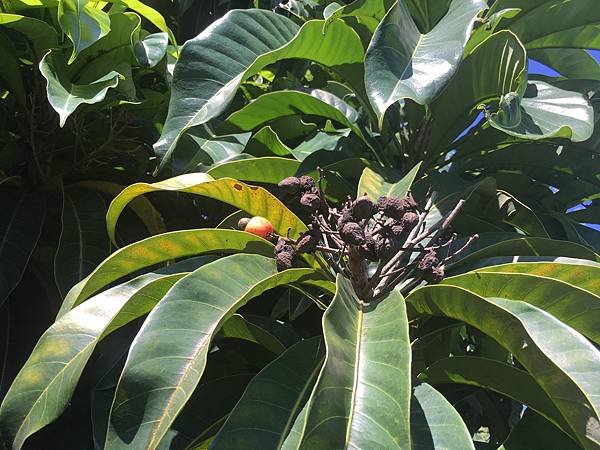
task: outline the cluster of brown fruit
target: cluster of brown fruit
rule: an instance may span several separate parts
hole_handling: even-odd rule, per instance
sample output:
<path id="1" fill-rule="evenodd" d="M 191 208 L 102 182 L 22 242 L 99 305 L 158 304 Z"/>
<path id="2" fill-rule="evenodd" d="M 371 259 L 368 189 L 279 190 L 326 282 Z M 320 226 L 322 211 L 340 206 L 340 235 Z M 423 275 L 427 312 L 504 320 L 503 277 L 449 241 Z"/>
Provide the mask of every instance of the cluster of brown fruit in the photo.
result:
<path id="1" fill-rule="evenodd" d="M 374 299 L 388 292 L 401 282 L 408 280 L 436 283 L 444 278 L 444 264 L 449 260 L 448 249 L 455 237 L 448 237 L 447 228 L 462 204 L 436 224 L 427 226 L 426 219 L 433 201 L 433 197 L 421 208 L 410 195 L 401 198 L 390 196 L 382 196 L 375 202 L 365 195 L 353 200 L 349 198 L 338 208 L 329 205 L 321 189 L 310 176 L 284 178 L 278 185 L 287 204 L 300 211 L 306 220 L 308 229 L 296 239 L 274 235 L 272 224 L 260 216 L 240 221 L 239 228 L 276 242 L 275 253 L 278 271 L 293 268 L 301 254 L 318 252 L 317 259 L 334 272 L 342 273 L 350 278 L 359 296 L 367 300 Z M 369 262 L 378 263 L 375 269 L 368 270 Z M 445 257 L 439 257 L 445 251 Z"/>

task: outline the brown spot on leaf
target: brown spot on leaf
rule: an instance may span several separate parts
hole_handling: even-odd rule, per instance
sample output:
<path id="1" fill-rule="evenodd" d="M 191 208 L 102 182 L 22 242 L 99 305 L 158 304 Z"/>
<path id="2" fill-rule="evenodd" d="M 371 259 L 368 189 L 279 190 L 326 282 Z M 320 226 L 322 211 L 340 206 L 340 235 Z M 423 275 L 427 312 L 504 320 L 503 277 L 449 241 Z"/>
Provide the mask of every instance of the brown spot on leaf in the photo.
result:
<path id="1" fill-rule="evenodd" d="M 257 186 L 256 186 L 250 186 L 250 189 L 254 191 L 259 189 L 258 188 Z"/>
<path id="2" fill-rule="evenodd" d="M 233 187 L 237 190 L 240 191 L 243 189 L 242 185 L 236 183 Z"/>

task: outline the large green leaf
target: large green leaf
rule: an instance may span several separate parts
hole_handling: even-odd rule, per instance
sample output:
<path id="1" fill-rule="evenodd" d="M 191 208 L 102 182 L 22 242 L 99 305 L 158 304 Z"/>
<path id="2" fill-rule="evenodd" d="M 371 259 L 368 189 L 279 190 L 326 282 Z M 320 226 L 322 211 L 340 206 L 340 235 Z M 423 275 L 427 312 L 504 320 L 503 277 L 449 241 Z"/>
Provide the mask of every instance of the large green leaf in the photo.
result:
<path id="1" fill-rule="evenodd" d="M 553 402 L 530 374 L 507 363 L 487 358 L 468 356 L 455 356 L 437 360 L 418 375 L 418 379 L 433 384 L 442 384 L 457 383 L 470 385 L 492 390 L 522 403 L 542 414 L 566 432 L 570 432 L 570 428 Z"/>
<path id="2" fill-rule="evenodd" d="M 211 449 L 220 449 L 251 448 L 267 450 L 272 449 L 280 449 L 314 383 L 322 364 L 324 353 L 324 347 L 320 336 L 299 342 L 266 367 L 253 378 L 246 391 L 211 444 Z M 286 384 L 281 384 L 284 379 Z"/>
<path id="3" fill-rule="evenodd" d="M 111 20 L 108 14 L 88 0 L 60 0 L 58 7 L 58 20 L 62 30 L 73 43 L 72 55 L 67 63 L 71 64 L 81 52 L 108 34 L 111 28 Z"/>
<path id="4" fill-rule="evenodd" d="M 58 417 L 66 407 L 74 391 L 80 376 L 96 345 L 112 325 L 113 330 L 148 312 L 154 305 L 183 274 L 167 275 L 151 273 L 105 291 L 64 315 L 51 326 L 41 337 L 28 360 L 15 379 L 0 407 L 0 430 L 7 448 L 20 449 L 26 438 Z M 112 322 L 118 316 L 117 323 Z"/>
<path id="5" fill-rule="evenodd" d="M 486 267 L 458 276 L 445 279 L 442 283 L 461 287 L 484 297 L 500 297 L 525 301 L 551 314 L 566 324 L 580 332 L 593 341 L 600 344 L 600 330 L 598 326 L 600 319 L 600 268 L 592 265 L 546 262 L 544 263 L 519 263 L 510 265 L 498 273 L 494 267 Z"/>
<path id="6" fill-rule="evenodd" d="M 87 277 L 72 288 L 65 299 L 59 313 L 59 317 L 110 283 L 144 268 L 177 259 L 208 253 L 232 253 L 240 251 L 261 254 L 268 256 L 273 254 L 273 245 L 252 234 L 233 230 L 197 229 L 171 232 L 151 237 L 131 244 L 113 253 L 105 260 Z"/>
<path id="7" fill-rule="evenodd" d="M 56 30 L 45 22 L 34 18 L 16 14 L 0 13 L 0 29 L 2 27 L 14 30 L 24 35 L 31 42 L 36 58 L 39 60 L 48 49 L 58 46 L 58 38 Z"/>
<path id="8" fill-rule="evenodd" d="M 293 58 L 304 58 L 323 64 L 337 71 L 349 81 L 360 88 L 364 53 L 359 37 L 352 29 L 339 20 L 334 21 L 323 36 L 323 21 L 309 21 L 299 29 L 292 21 L 280 15 L 264 10 L 231 11 L 183 46 L 174 72 L 169 113 L 160 139 L 155 145 L 155 151 L 161 160 L 161 168 L 166 164 L 178 141 L 187 129 L 206 122 L 224 111 L 242 82 L 262 68 L 279 60 Z"/>
<path id="9" fill-rule="evenodd" d="M 409 407 L 411 390 L 410 383 L 410 349 L 404 299 L 395 290 L 377 304 L 365 305 L 357 297 L 349 280 L 338 275 L 336 296 L 323 317 L 323 325 L 327 354 L 325 362 L 308 403 L 306 422 L 304 426 L 300 448 L 314 450 L 324 449 L 375 448 L 395 449 L 410 448 Z"/>
<path id="10" fill-rule="evenodd" d="M 441 91 L 457 70 L 466 44 L 477 16 L 487 5 L 481 0 L 454 0 L 446 16 L 427 34 L 421 34 L 412 18 L 404 0 L 398 0 L 396 4 L 389 10 L 378 27 L 369 46 L 365 59 L 366 85 L 369 98 L 381 121 L 388 107 L 399 100 L 409 98 L 420 104 L 429 104 Z"/>
<path id="11" fill-rule="evenodd" d="M 116 87 L 126 74 L 130 73 L 133 55 L 132 42 L 132 36 L 134 32 L 140 25 L 140 17 L 133 13 L 115 13 L 110 15 L 112 28 L 106 36 L 81 52 L 78 58 L 71 64 L 67 64 L 66 57 L 63 51 L 55 48 L 45 55 L 39 65 L 40 71 L 47 81 L 47 94 L 49 102 L 59 115 L 60 119 L 60 125 L 63 126 L 66 120 L 80 104 L 92 104 L 102 101 L 106 96 L 108 89 Z"/>
<path id="12" fill-rule="evenodd" d="M 493 127 L 513 136 L 528 139 L 542 139 L 558 137 L 566 138 L 576 142 L 582 142 L 591 137 L 594 129 L 593 108 L 585 97 L 581 94 L 561 89 L 541 81 L 534 81 L 529 83 L 522 98 L 512 97 L 516 99 L 505 105 L 501 100 L 499 112 L 487 114 L 489 122 Z M 519 119 L 513 119 L 516 115 Z"/>
<path id="13" fill-rule="evenodd" d="M 254 186 L 250 186 L 234 179 L 226 178 L 215 180 L 209 175 L 201 173 L 191 173 L 155 183 L 136 183 L 126 188 L 112 201 L 107 214 L 107 221 L 109 234 L 113 240 L 117 221 L 120 214 L 127 204 L 135 198 L 146 193 L 157 191 L 163 191 L 184 192 L 204 196 L 225 202 L 238 208 L 242 209 L 252 215 L 261 216 L 270 220 L 276 232 L 285 235 L 289 231 L 292 238 L 307 229 L 305 225 L 273 195 L 263 188 Z"/>
<path id="14" fill-rule="evenodd" d="M 513 92 L 520 92 L 526 80 L 527 59 L 525 49 L 514 34 L 509 31 L 501 31 L 490 36 L 476 47 L 465 59 L 461 64 L 456 76 L 432 106 L 432 116 L 437 119 L 432 123 L 431 142 L 430 147 L 434 153 L 429 157 L 436 157 L 446 153 L 445 148 L 462 132 L 467 128 L 477 115 L 479 105 L 486 104 L 499 100 L 501 96 Z"/>
<path id="15" fill-rule="evenodd" d="M 534 237 L 522 237 L 511 239 L 502 239 L 498 242 L 490 244 L 486 243 L 480 247 L 476 240 L 471 249 L 468 249 L 454 261 L 451 262 L 448 267 L 451 271 L 461 270 L 465 267 L 469 267 L 474 264 L 477 267 L 482 267 L 478 263 L 485 261 L 484 265 L 499 264 L 506 262 L 517 261 L 519 256 L 546 257 L 566 257 L 582 259 L 586 259 L 592 261 L 600 261 L 600 256 L 590 249 L 578 244 L 567 241 L 556 240 Z"/>
<path id="16" fill-rule="evenodd" d="M 54 263 L 56 283 L 62 298 L 77 283 L 91 273 L 102 260 L 107 257 L 110 251 L 110 243 L 104 223 L 106 205 L 101 195 L 93 191 L 84 189 L 67 189 L 63 194 L 62 229 Z"/>
<path id="17" fill-rule="evenodd" d="M 42 197 L 28 194 L 13 188 L 3 187 L 0 191 L 0 199 L 2 207 L 5 211 L 0 218 L 0 306 L 20 281 L 40 235 L 44 221 L 45 211 L 45 205 Z"/>
<path id="18" fill-rule="evenodd" d="M 459 414 L 448 400 L 429 384 L 422 383 L 414 387 L 410 410 L 411 450 L 437 450 L 450 449 L 475 450 L 469 431 Z"/>
<path id="19" fill-rule="evenodd" d="M 263 157 L 229 162 L 221 164 L 209 170 L 207 173 L 216 179 L 226 177 L 246 181 L 258 183 L 268 183 L 275 184 L 287 177 L 294 175 L 300 166 L 300 162 L 293 159 L 276 157 Z"/>
<path id="20" fill-rule="evenodd" d="M 421 163 L 413 167 L 402 179 L 393 173 L 389 173 L 381 168 L 374 168 L 366 167 L 363 171 L 357 189 L 357 196 L 367 195 L 371 200 L 375 201 L 381 196 L 388 196 L 403 197 L 407 195 L 419 171 Z"/>
<path id="21" fill-rule="evenodd" d="M 600 443 L 599 398 L 600 386 L 597 382 L 597 374 L 600 369 L 600 352 L 580 334 L 549 314 L 525 302 L 500 298 L 484 298 L 459 287 L 444 285 L 438 285 L 421 288 L 413 292 L 407 299 L 413 313 L 444 316 L 463 321 L 479 329 L 504 346 L 531 374 L 561 412 L 580 442 L 586 449 L 596 448 Z"/>
<path id="22" fill-rule="evenodd" d="M 598 22 L 600 22 L 600 12 L 597 7 L 597 2 L 592 0 L 499 0 L 493 5 L 488 14 L 492 14 L 506 8 L 520 8 L 520 13 L 505 25 L 518 35 L 528 49 L 565 47 L 574 48 L 600 48 L 600 35 L 598 31 Z"/>
<path id="23" fill-rule="evenodd" d="M 204 266 L 181 279 L 158 304 L 149 315 L 132 344 L 113 402 L 105 448 L 109 449 L 139 447 L 149 449 L 156 448 L 198 383 L 205 367 L 210 342 L 225 320 L 248 301 L 263 292 L 280 285 L 318 277 L 313 269 L 293 269 L 278 273 L 274 259 L 256 255 L 240 254 L 226 257 Z M 226 276 L 230 282 L 222 283 Z"/>
<path id="24" fill-rule="evenodd" d="M 74 112 L 76 108 L 82 104 L 93 104 L 103 101 L 109 88 L 113 88 L 117 86 L 121 77 L 119 72 L 112 70 L 95 80 L 87 84 L 73 84 L 65 71 L 64 72 L 65 60 L 63 53 L 59 50 L 52 50 L 46 54 L 40 63 L 39 70 L 47 81 L 47 92 L 48 100 L 53 109 L 59 114 L 61 128 L 65 123 L 67 118 Z"/>
<path id="25" fill-rule="evenodd" d="M 345 102 L 332 94 L 318 90 L 314 90 L 310 93 L 290 90 L 269 93 L 262 95 L 243 108 L 235 112 L 227 118 L 220 130 L 224 133 L 231 133 L 245 131 L 250 131 L 270 121 L 281 117 L 298 115 L 317 116 L 332 120 L 353 130 L 359 136 L 363 136 L 355 122 L 357 118 L 357 112 Z"/>
<path id="26" fill-rule="evenodd" d="M 163 16 L 156 10 L 144 2 L 137 0 L 110 0 L 110 2 L 120 5 L 123 5 L 146 19 L 161 31 L 167 34 L 172 44 L 177 45 L 175 38 L 172 31 L 168 26 Z"/>
<path id="27" fill-rule="evenodd" d="M 577 79 L 587 79 L 600 81 L 600 64 L 592 55 L 585 50 L 579 49 L 557 48 L 547 48 L 529 51 L 528 56 L 532 59 L 536 60 L 552 68 L 565 77 Z"/>

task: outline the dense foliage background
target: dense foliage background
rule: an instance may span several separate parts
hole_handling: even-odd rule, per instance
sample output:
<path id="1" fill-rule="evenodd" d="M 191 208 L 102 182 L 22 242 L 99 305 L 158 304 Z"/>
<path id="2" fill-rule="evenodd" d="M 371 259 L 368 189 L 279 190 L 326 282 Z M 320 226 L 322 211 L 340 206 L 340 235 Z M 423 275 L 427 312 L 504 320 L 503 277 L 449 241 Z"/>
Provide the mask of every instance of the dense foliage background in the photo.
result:
<path id="1" fill-rule="evenodd" d="M 600 50 L 600 11 L 595 0 L 359 0 L 346 4 L 316 0 L 207 2 L 203 0 L 162 1 L 2 0 L 0 7 L 0 338 L 0 449 L 191 448 L 321 449 L 344 448 L 600 449 L 600 286 L 599 65 L 590 50 Z M 236 229 L 239 217 L 268 217 L 278 234 L 294 239 L 306 231 L 310 216 L 275 187 L 283 178 L 304 175 L 319 179 L 329 205 L 339 205 L 349 197 L 412 196 L 422 206 L 435 194 L 423 226 L 434 226 L 462 205 L 452 223 L 453 241 L 437 253 L 444 262 L 445 279 L 430 285 L 415 271 L 383 299 L 366 306 L 349 281 L 348 257 L 333 258 L 325 252 L 303 255 L 293 269 L 277 272 L 273 243 Z M 532 62 L 546 71 L 529 74 Z"/>

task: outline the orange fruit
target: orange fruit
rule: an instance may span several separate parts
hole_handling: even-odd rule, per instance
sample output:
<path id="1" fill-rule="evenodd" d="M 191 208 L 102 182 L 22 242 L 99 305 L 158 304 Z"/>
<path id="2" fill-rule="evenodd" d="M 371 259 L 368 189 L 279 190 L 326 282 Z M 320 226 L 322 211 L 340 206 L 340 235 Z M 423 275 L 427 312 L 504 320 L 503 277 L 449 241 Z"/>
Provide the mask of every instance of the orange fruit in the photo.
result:
<path id="1" fill-rule="evenodd" d="M 273 232 L 273 226 L 270 221 L 263 217 L 258 216 L 254 216 L 249 220 L 244 229 L 244 231 L 254 234 L 265 239 L 269 239 Z"/>

